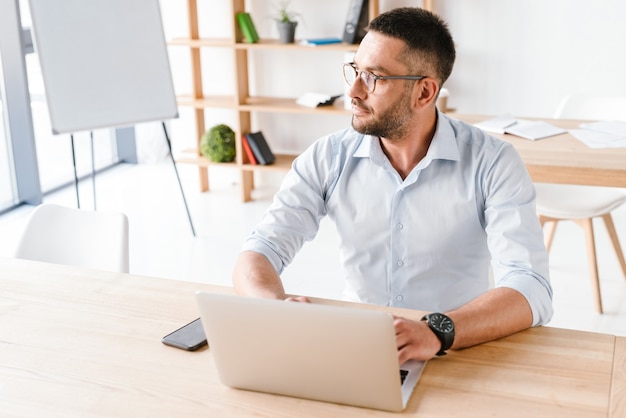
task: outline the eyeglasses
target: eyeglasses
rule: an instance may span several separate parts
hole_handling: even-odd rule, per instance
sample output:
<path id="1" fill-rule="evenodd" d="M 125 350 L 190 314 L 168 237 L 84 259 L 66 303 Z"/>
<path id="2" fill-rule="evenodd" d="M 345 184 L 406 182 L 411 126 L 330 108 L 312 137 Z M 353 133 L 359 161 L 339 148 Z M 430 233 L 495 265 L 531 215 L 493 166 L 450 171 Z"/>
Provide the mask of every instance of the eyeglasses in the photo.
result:
<path id="1" fill-rule="evenodd" d="M 411 75 L 403 76 L 379 76 L 367 71 L 358 69 L 353 61 L 352 63 L 345 63 L 343 66 L 343 73 L 345 81 L 349 86 L 353 85 L 357 78 L 360 78 L 364 85 L 368 94 L 370 94 L 374 92 L 376 85 L 376 81 L 381 80 L 403 79 L 408 80 L 420 80 L 428 76 L 409 76 Z"/>

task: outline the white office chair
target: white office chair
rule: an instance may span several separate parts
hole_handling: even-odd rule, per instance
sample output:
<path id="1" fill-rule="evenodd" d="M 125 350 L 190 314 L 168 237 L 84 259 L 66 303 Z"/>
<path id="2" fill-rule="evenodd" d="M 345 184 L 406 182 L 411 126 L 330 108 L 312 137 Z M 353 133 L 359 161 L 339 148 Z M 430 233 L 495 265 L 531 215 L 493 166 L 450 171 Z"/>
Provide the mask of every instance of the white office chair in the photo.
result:
<path id="1" fill-rule="evenodd" d="M 15 253 L 15 257 L 19 258 L 85 267 L 103 270 L 129 273 L 129 231 L 128 220 L 125 214 L 113 212 L 99 212 L 65 207 L 52 204 L 42 204 L 33 211 L 22 234 Z"/>
<path id="2" fill-rule="evenodd" d="M 589 269 L 591 278 L 593 295 L 596 309 L 599 313 L 603 312 L 597 265 L 594 233 L 592 219 L 600 216 L 604 221 L 623 272 L 626 278 L 626 264 L 610 212 L 626 202 L 626 193 L 623 189 L 603 187 L 549 184 L 535 183 L 537 194 L 537 211 L 542 225 L 549 224 L 545 236 L 546 249 L 550 249 L 558 221 L 571 219 L 584 229 L 587 246 Z M 606 97 L 583 95 L 572 95 L 563 99 L 555 115 L 556 118 L 590 120 L 626 120 L 626 97 Z"/>

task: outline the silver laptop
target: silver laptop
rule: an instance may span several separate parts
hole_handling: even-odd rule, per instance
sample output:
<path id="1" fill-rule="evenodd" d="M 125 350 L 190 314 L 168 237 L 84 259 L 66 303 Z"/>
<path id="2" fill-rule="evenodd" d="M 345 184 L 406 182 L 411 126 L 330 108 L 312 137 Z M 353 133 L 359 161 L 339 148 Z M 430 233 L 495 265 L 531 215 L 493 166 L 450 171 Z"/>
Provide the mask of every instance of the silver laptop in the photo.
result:
<path id="1" fill-rule="evenodd" d="M 424 367 L 424 362 L 412 360 L 399 367 L 393 319 L 390 314 L 373 310 L 291 302 L 198 292 L 196 298 L 208 342 L 221 382 L 230 387 L 384 410 L 400 411 L 405 408 Z"/>

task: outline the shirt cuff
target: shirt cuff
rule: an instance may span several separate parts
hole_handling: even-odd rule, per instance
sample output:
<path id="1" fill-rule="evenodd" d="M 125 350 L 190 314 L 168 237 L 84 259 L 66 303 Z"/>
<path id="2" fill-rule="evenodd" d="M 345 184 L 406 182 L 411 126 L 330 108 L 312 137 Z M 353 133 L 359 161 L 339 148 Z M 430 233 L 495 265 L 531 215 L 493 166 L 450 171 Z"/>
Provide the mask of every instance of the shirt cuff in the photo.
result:
<path id="1" fill-rule="evenodd" d="M 514 274 L 499 281 L 496 287 L 507 287 L 518 291 L 525 297 L 531 309 L 533 318 L 533 322 L 532 326 L 546 325 L 551 319 L 553 315 L 552 296 L 552 289 L 549 283 L 543 278 L 539 278 L 523 274 Z"/>
<path id="2" fill-rule="evenodd" d="M 276 251 L 271 248 L 271 244 L 265 242 L 261 238 L 251 236 L 243 243 L 242 251 L 252 251 L 264 255 L 280 276 L 283 271 L 285 267 L 283 261 Z"/>

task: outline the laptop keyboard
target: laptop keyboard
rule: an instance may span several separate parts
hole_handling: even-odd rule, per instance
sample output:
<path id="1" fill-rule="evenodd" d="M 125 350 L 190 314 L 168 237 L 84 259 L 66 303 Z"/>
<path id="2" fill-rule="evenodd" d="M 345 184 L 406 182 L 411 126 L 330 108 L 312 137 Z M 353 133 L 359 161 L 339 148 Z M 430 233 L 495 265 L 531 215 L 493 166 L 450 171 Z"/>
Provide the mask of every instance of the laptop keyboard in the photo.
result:
<path id="1" fill-rule="evenodd" d="M 405 380 L 409 373 L 409 371 L 407 370 L 400 369 L 400 374 L 401 384 L 403 384 Z"/>

